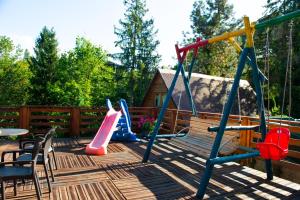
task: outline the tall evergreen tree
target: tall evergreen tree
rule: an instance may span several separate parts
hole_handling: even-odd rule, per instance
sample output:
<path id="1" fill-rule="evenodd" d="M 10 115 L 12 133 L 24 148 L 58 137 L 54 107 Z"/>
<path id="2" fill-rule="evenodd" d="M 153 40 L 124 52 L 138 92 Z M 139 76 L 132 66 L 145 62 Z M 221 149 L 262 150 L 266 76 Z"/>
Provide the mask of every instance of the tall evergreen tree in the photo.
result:
<path id="1" fill-rule="evenodd" d="M 228 4 L 227 0 L 197 0 L 193 5 L 193 9 L 191 13 L 190 17 L 192 24 L 191 26 L 193 38 L 185 38 L 184 43 L 189 43 L 194 42 L 196 37 L 200 37 L 203 39 L 207 39 L 217 35 L 219 35 L 236 27 L 239 22 L 233 18 L 233 6 Z M 208 46 L 204 48 L 199 49 L 198 61 L 194 68 L 194 72 L 202 73 L 206 74 L 222 76 L 232 76 L 235 70 L 235 66 L 237 63 L 237 55 L 235 50 L 232 46 L 225 42 L 220 42 Z"/>
<path id="2" fill-rule="evenodd" d="M 154 19 L 144 19 L 147 12 L 145 0 L 124 0 L 124 4 L 126 7 L 126 11 L 124 15 L 124 19 L 119 21 L 120 25 L 120 29 L 115 27 L 115 33 L 119 39 L 114 44 L 121 49 L 121 53 L 115 54 L 114 57 L 120 60 L 121 64 L 129 74 L 127 88 L 128 92 L 129 90 L 130 104 L 139 105 L 145 93 L 154 71 L 157 67 L 160 61 L 160 57 L 156 51 L 159 41 L 155 39 L 157 31 L 154 28 Z M 118 87 L 124 87 L 123 85 Z"/>
<path id="3" fill-rule="evenodd" d="M 30 67 L 31 72 L 32 71 L 33 75 L 31 79 L 31 86 L 32 84 L 31 93 L 31 99 L 30 103 L 34 104 L 43 105 L 53 105 L 58 103 L 58 101 L 53 94 L 50 88 L 56 82 L 55 77 L 56 69 L 58 62 L 59 58 L 58 53 L 58 44 L 53 28 L 50 30 L 46 27 L 44 27 L 41 32 L 39 36 L 36 40 L 34 50 L 35 56 L 30 57 L 29 61 Z"/>
<path id="4" fill-rule="evenodd" d="M 273 115 L 280 114 L 282 106 L 284 84 L 285 80 L 285 75 L 287 63 L 287 58 L 289 46 L 288 44 L 290 27 L 290 22 L 286 22 L 273 26 L 267 28 L 269 29 L 262 30 L 258 30 L 255 35 L 255 43 L 257 51 L 257 58 L 264 58 L 266 44 L 267 30 L 269 37 L 269 57 L 270 75 L 269 79 L 270 89 L 270 108 L 269 108 Z M 300 73 L 300 67 L 296 67 L 300 65 L 299 53 L 300 47 L 300 18 L 294 18 L 292 27 L 293 31 L 292 38 L 293 42 L 292 75 L 292 96 L 291 115 L 296 118 L 300 118 L 300 83 L 299 79 Z M 263 21 L 298 10 L 300 9 L 300 2 L 297 0 L 268 0 L 264 16 L 258 21 Z M 289 105 L 288 94 L 286 93 L 284 109 L 284 114 L 288 114 L 287 109 Z M 263 69 L 264 63 L 264 59 L 258 59 L 258 63 Z M 267 101 L 267 90 L 265 90 L 265 97 Z"/>

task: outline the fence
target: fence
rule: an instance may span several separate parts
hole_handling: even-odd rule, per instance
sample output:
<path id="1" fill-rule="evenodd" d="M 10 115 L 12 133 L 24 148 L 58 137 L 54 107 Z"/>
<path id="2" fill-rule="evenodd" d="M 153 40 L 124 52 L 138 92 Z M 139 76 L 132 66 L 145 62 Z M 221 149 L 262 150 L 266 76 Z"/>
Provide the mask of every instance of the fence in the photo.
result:
<path id="1" fill-rule="evenodd" d="M 42 133 L 46 131 L 49 127 L 54 126 L 58 126 L 58 132 L 66 136 L 84 136 L 95 133 L 99 127 L 106 113 L 107 109 L 103 107 L 94 108 L 88 107 L 75 107 L 41 106 L 29 106 L 9 107 L 5 107 L 1 106 L 0 109 L 0 127 L 16 127 L 29 129 L 31 133 Z M 139 118 L 146 115 L 157 116 L 157 108 L 152 108 L 132 107 L 128 109 L 131 114 L 132 121 L 134 128 L 136 127 L 138 122 Z"/>
<path id="2" fill-rule="evenodd" d="M 59 133 L 66 136 L 86 136 L 94 134 L 99 127 L 106 113 L 106 108 L 100 107 L 101 108 L 75 107 L 64 107 L 42 106 L 31 106 L 5 107 L 1 106 L 0 109 L 0 127 L 16 127 L 28 129 L 33 133 L 41 133 L 46 131 L 51 126 L 59 126 Z M 188 111 L 178 111 L 174 109 L 168 109 L 164 117 L 162 125 L 160 129 L 160 133 L 175 133 L 189 125 L 189 119 L 192 114 Z M 300 122 L 283 121 L 282 126 L 289 128 L 292 133 L 292 137 L 290 143 L 288 158 L 291 161 L 300 161 Z M 131 117 L 134 130 L 138 133 L 137 124 L 140 117 L 149 116 L 157 117 L 159 109 L 154 107 L 130 107 L 129 110 Z M 260 137 L 260 133 L 252 131 L 241 131 L 240 142 L 240 146 L 251 147 L 255 147 L 257 141 Z M 231 115 L 228 121 L 238 122 L 242 125 L 258 125 L 259 123 L 258 118 L 244 116 L 240 117 Z M 220 119 L 221 115 L 214 113 L 198 113 L 199 118 L 214 119 Z M 279 120 L 272 120 L 267 124 L 271 127 L 278 126 Z"/>

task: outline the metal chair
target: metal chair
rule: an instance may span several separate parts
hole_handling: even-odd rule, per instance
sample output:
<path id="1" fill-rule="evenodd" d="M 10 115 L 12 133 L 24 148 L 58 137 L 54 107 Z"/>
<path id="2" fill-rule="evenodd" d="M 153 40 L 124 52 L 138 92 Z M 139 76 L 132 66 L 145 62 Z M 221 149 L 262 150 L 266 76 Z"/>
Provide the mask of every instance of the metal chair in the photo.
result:
<path id="1" fill-rule="evenodd" d="M 22 149 L 28 149 L 26 150 L 32 149 L 33 145 L 32 145 L 35 140 L 38 139 L 44 139 L 48 133 L 52 130 L 54 135 L 56 128 L 52 128 L 45 134 L 36 134 L 32 136 L 34 138 L 21 138 L 19 141 L 19 148 Z M 56 171 L 58 169 L 57 167 L 57 163 L 55 154 L 55 150 L 53 144 L 53 136 L 51 139 L 51 144 L 48 150 L 49 153 L 51 153 L 54 161 Z M 54 182 L 54 178 L 52 176 L 52 178 Z"/>
<path id="2" fill-rule="evenodd" d="M 14 186 L 14 193 L 15 197 L 17 195 L 16 184 L 18 179 L 32 179 L 34 183 L 37 197 L 38 200 L 40 200 L 41 194 L 41 190 L 39 182 L 39 179 L 37 175 L 36 166 L 38 156 L 42 143 L 42 142 L 38 140 L 33 143 L 35 144 L 34 145 L 32 151 L 29 153 L 31 157 L 31 159 L 25 161 L 14 161 L 4 162 L 5 160 L 5 155 L 9 153 L 13 153 L 13 159 L 15 160 L 16 158 L 17 153 L 25 153 L 25 150 L 9 151 L 5 151 L 2 153 L 0 167 L 0 176 L 2 200 L 6 199 L 5 198 L 5 181 L 12 180 L 13 180 Z"/>
<path id="3" fill-rule="evenodd" d="M 50 193 L 52 191 L 51 184 L 49 178 L 48 171 L 48 167 L 49 167 L 53 183 L 54 181 L 54 177 L 52 167 L 50 160 L 49 153 L 48 149 L 49 149 L 52 143 L 52 138 L 55 131 L 55 128 L 53 128 L 46 134 L 44 142 L 42 145 L 42 148 L 37 158 L 37 164 L 43 165 L 47 181 L 49 190 Z M 31 159 L 31 154 L 27 153 L 23 153 L 25 154 L 22 154 L 18 157 L 15 159 L 18 161 L 26 161 Z M 28 149 L 24 148 L 22 148 L 26 150 Z M 26 145 L 26 143 L 23 144 Z"/>

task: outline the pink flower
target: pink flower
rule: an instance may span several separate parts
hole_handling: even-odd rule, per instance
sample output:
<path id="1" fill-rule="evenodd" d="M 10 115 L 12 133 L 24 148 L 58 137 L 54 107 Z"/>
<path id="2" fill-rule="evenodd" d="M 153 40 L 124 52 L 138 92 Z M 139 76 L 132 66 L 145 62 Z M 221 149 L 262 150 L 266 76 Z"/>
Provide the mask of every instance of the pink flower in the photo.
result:
<path id="1" fill-rule="evenodd" d="M 139 118 L 138 127 L 139 128 L 142 130 L 144 130 L 149 131 L 153 129 L 155 121 L 155 118 L 151 116 L 143 116 Z"/>

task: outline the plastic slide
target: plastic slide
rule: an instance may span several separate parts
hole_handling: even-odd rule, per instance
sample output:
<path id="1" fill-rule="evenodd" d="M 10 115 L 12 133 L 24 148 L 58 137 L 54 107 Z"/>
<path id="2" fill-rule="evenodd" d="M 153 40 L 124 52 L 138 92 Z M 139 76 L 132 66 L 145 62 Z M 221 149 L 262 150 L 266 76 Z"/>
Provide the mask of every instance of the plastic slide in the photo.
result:
<path id="1" fill-rule="evenodd" d="M 115 111 L 112 107 L 107 113 L 100 127 L 91 143 L 87 145 L 86 150 L 85 150 L 87 154 L 100 155 L 108 154 L 107 153 L 107 147 L 110 140 L 114 131 L 115 131 L 117 124 L 121 116 L 121 111 Z"/>
<path id="2" fill-rule="evenodd" d="M 111 139 L 113 141 L 118 141 L 133 142 L 140 141 L 137 137 L 135 133 L 131 131 L 131 122 L 127 104 L 125 100 L 123 99 L 121 99 L 119 103 L 122 111 L 122 115 L 119 120 L 115 131 L 114 132 Z M 108 99 L 106 99 L 106 104 L 108 109 L 109 109 L 113 108 L 110 100 Z"/>

